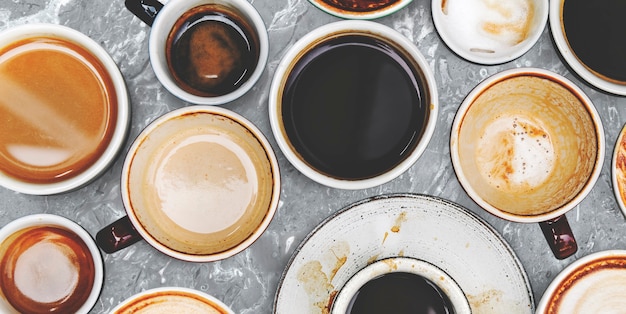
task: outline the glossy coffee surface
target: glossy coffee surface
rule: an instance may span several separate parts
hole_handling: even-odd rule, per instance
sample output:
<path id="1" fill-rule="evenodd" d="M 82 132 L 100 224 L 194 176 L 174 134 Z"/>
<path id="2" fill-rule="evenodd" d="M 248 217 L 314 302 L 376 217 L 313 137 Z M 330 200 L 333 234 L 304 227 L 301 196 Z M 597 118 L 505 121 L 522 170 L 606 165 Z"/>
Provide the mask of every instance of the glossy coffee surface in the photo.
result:
<path id="1" fill-rule="evenodd" d="M 208 254 L 225 251 L 247 239 L 259 226 L 269 210 L 273 188 L 272 173 L 270 162 L 260 142 L 240 123 L 218 114 L 199 112 L 171 118 L 154 129 L 147 138 L 141 138 L 138 150 L 131 159 L 128 189 L 131 209 L 144 229 L 160 243 L 176 251 L 191 254 Z"/>
<path id="2" fill-rule="evenodd" d="M 361 35 L 343 35 L 324 41 L 308 51 L 297 61 L 285 83 L 281 106 L 282 121 L 290 144 L 305 163 L 330 177 L 348 180 L 366 179 L 385 173 L 397 165 L 413 152 L 422 135 L 429 112 L 428 96 L 424 91 L 424 83 L 411 62 L 389 43 L 369 36 Z"/>
<path id="3" fill-rule="evenodd" d="M 185 12 L 177 21 L 167 38 L 166 51 L 166 56 L 169 68 L 179 86 L 186 91 L 198 96 L 220 96 L 230 93 L 247 81 L 254 71 L 259 57 L 259 41 L 253 29 L 245 19 L 239 15 L 238 11 L 226 6 L 218 4 L 204 4 Z"/>
<path id="4" fill-rule="evenodd" d="M 117 108 L 117 100 L 112 81 L 102 64 L 86 49 L 64 39 L 53 37 L 34 37 L 20 40 L 0 49 L 0 114 L 3 118 L 0 128 L 0 171 L 19 180 L 30 183 L 52 183 L 62 181 L 80 174 L 98 160 L 109 144 L 116 124 Z"/>
<path id="5" fill-rule="evenodd" d="M 74 312 L 82 306 L 90 295 L 94 280 L 94 262 L 87 246 L 77 234 L 62 228 L 50 226 L 32 227 L 17 232 L 5 240 L 0 247 L 0 287 L 5 298 L 17 311 L 24 313 L 69 313 Z"/>

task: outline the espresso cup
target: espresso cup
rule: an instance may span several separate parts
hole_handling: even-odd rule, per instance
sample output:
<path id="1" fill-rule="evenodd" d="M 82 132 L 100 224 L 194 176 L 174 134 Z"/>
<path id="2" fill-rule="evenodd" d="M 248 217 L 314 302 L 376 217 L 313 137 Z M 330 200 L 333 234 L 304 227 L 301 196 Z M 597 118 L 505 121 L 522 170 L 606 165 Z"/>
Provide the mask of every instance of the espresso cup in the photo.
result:
<path id="1" fill-rule="evenodd" d="M 331 314 L 361 313 L 365 310 L 382 313 L 457 313 L 461 314 L 472 313 L 466 296 L 458 285 L 447 273 L 430 263 L 416 259 L 404 257 L 393 257 L 376 261 L 357 272 L 340 290 L 332 303 Z"/>
<path id="2" fill-rule="evenodd" d="M 269 52 L 269 41 L 265 25 L 261 17 L 252 4 L 245 0 L 210 0 L 170 1 L 163 5 L 157 0 L 126 0 L 126 7 L 146 23 L 152 27 L 149 40 L 149 50 L 151 65 L 158 79 L 168 91 L 183 100 L 194 104 L 219 105 L 232 101 L 240 97 L 252 88 L 264 71 Z"/>
<path id="3" fill-rule="evenodd" d="M 459 56 L 471 62 L 489 65 L 505 63 L 518 58 L 530 50 L 539 39 L 545 28 L 548 19 L 549 7 L 549 0 L 492 1 L 476 0 L 455 1 L 441 0 L 431 0 L 433 22 L 439 35 L 449 48 Z"/>
<path id="4" fill-rule="evenodd" d="M 87 231 L 74 222 L 63 217 L 49 214 L 36 214 L 19 218 L 0 228 L 0 284 L 0 313 L 88 313 L 97 301 L 103 284 L 103 264 L 99 249 Z"/>
<path id="5" fill-rule="evenodd" d="M 346 0 L 309 0 L 310 3 L 321 10 L 329 14 L 346 19 L 374 19 L 381 18 L 394 13 L 405 7 L 413 1 L 411 0 L 390 0 L 374 1 L 360 0 L 356 1 Z"/>
<path id="6" fill-rule="evenodd" d="M 626 46 L 616 30 L 624 29 L 626 22 L 618 12 L 623 12 L 624 4 L 619 1 L 600 0 L 591 2 L 556 0 L 550 2 L 549 18 L 552 37 L 560 54 L 570 68 L 576 74 L 589 84 L 601 90 L 622 96 L 626 95 L 626 61 L 623 57 L 626 53 Z"/>
<path id="7" fill-rule="evenodd" d="M 369 21 L 348 20 L 328 24 L 315 29 L 296 42 L 285 54 L 277 67 L 271 84 L 269 100 L 269 113 L 272 130 L 281 150 L 294 167 L 312 180 L 330 187 L 345 189 L 361 189 L 383 184 L 395 178 L 412 166 L 425 150 L 434 131 L 438 109 L 438 99 L 435 81 L 428 64 L 415 45 L 400 33 L 384 25 Z"/>
<path id="8" fill-rule="evenodd" d="M 221 301 L 214 297 L 203 292 L 188 288 L 176 287 L 161 287 L 147 290 L 130 297 L 114 308 L 110 314 L 139 314 L 143 313 L 158 314 L 180 313 L 189 314 L 235 314 L 232 310 Z"/>
<path id="9" fill-rule="evenodd" d="M 260 237 L 271 221 L 277 208 L 280 192 L 280 176 L 277 161 L 270 145 L 261 132 L 251 122 L 229 110 L 213 106 L 189 106 L 167 113 L 154 121 L 136 138 L 127 155 L 123 166 L 121 182 L 122 198 L 127 215 L 100 231 L 96 237 L 98 243 L 105 252 L 110 253 L 129 245 L 142 238 L 161 252 L 178 259 L 199 262 L 215 261 L 229 257 L 245 249 Z"/>
<path id="10" fill-rule="evenodd" d="M 0 114 L 3 118 L 0 128 L 0 186 L 22 193 L 40 195 L 55 194 L 77 189 L 87 184 L 104 172 L 115 159 L 125 141 L 130 119 L 129 100 L 124 80 L 115 63 L 104 49 L 93 40 L 80 32 L 64 26 L 52 24 L 28 24 L 9 28 L 0 34 Z"/>
<path id="11" fill-rule="evenodd" d="M 609 250 L 591 254 L 577 260 L 558 274 L 546 289 L 537 307 L 536 314 L 554 314 L 561 313 L 565 314 L 602 313 L 615 313 L 623 310 L 626 306 L 626 300 L 623 296 L 626 283 L 626 251 L 620 250 Z"/>
<path id="12" fill-rule="evenodd" d="M 564 77 L 546 70 L 530 68 L 519 68 L 501 72 L 483 81 L 464 99 L 453 122 L 450 143 L 452 162 L 458 179 L 469 196 L 480 206 L 492 214 L 507 220 L 526 223 L 539 222 L 555 256 L 561 259 L 576 253 L 577 246 L 564 214 L 580 203 L 592 189 L 600 174 L 605 154 L 605 136 L 599 115 L 591 101 L 578 87 Z"/>

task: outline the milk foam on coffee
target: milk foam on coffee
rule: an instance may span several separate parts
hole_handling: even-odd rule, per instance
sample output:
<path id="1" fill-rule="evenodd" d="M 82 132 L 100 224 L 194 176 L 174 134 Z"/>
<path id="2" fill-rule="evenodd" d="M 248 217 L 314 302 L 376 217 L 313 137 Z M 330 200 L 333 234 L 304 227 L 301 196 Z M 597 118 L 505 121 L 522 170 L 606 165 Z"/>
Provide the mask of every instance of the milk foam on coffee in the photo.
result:
<path id="1" fill-rule="evenodd" d="M 545 130 L 542 122 L 532 117 L 526 117 L 522 114 L 516 113 L 508 114 L 504 113 L 496 117 L 484 127 L 483 133 L 478 142 L 476 152 L 476 159 L 481 173 L 491 185 L 505 191 L 517 191 L 540 186 L 552 173 L 556 158 L 549 133 Z"/>
<path id="2" fill-rule="evenodd" d="M 450 36 L 466 50 L 480 52 L 495 52 L 518 44 L 527 38 L 531 29 L 534 16 L 534 6 L 532 0 L 443 0 L 441 9 L 450 28 Z"/>
<path id="3" fill-rule="evenodd" d="M 213 305 L 211 302 L 196 295 L 173 291 L 171 292 L 156 293 L 145 297 L 141 297 L 137 300 L 133 301 L 127 305 L 123 306 L 118 310 L 113 313 L 118 314 L 131 313 L 136 314 L 168 314 L 172 313 L 183 314 L 224 314 L 228 312 L 220 309 L 217 305 Z"/>

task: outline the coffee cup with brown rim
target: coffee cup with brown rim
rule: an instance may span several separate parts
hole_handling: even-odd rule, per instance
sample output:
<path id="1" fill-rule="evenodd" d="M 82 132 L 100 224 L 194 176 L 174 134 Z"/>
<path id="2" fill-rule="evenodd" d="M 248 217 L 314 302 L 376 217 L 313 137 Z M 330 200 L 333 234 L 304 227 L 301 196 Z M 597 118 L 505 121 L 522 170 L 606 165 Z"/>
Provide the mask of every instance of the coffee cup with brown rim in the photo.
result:
<path id="1" fill-rule="evenodd" d="M 126 139 L 130 118 L 130 106 L 125 82 L 116 64 L 103 47 L 87 36 L 76 30 L 61 25 L 36 23 L 12 27 L 0 33 L 0 114 L 3 118 L 0 128 L 0 186 L 22 193 L 40 195 L 50 195 L 74 190 L 84 186 L 103 173 L 114 161 Z"/>
<path id="2" fill-rule="evenodd" d="M 135 140 L 126 157 L 122 170 L 121 187 L 122 199 L 127 215 L 98 232 L 96 238 L 100 247 L 107 253 L 115 252 L 141 239 L 145 240 L 156 249 L 172 257 L 185 261 L 206 262 L 227 258 L 245 249 L 261 236 L 271 221 L 277 209 L 281 187 L 278 164 L 271 146 L 260 130 L 245 118 L 229 110 L 214 106 L 190 106 L 175 110 L 160 117 L 147 126 Z"/>
<path id="3" fill-rule="evenodd" d="M 626 300 L 623 296 L 626 283 L 626 250 L 608 250 L 590 254 L 577 260 L 568 266 L 556 276 L 546 289 L 537 307 L 536 314 L 559 314 L 609 313 L 622 311 L 626 306 Z"/>
<path id="4" fill-rule="evenodd" d="M 179 287 L 161 287 L 147 290 L 136 294 L 128 298 L 114 308 L 110 314 L 123 314 L 146 313 L 160 314 L 177 313 L 200 314 L 235 314 L 232 310 L 220 300 L 208 294 L 194 289 Z"/>
<path id="5" fill-rule="evenodd" d="M 190 103 L 205 105 L 221 105 L 239 98 L 251 89 L 264 72 L 269 53 L 269 41 L 265 24 L 258 12 L 251 3 L 245 0 L 208 0 L 170 1 L 165 4 L 157 0 L 125 0 L 126 7 L 134 14 L 151 27 L 149 42 L 150 63 L 158 79 L 167 90 L 179 98 Z"/>
<path id="6" fill-rule="evenodd" d="M 89 313 L 97 301 L 102 288 L 104 274 L 102 257 L 98 248 L 88 232 L 71 220 L 60 216 L 48 214 L 35 214 L 16 219 L 0 229 L 0 294 L 0 312 L 5 313 Z"/>
<path id="7" fill-rule="evenodd" d="M 592 102 L 574 83 L 555 73 L 545 70 L 533 68 L 519 68 L 501 72 L 483 81 L 469 93 L 459 108 L 452 127 L 450 144 L 452 161 L 458 180 L 471 198 L 484 209 L 495 216 L 511 221 L 526 223 L 538 222 L 556 258 L 563 259 L 577 252 L 577 246 L 565 215 L 570 210 L 578 205 L 591 191 L 600 175 L 605 153 L 605 138 L 601 119 Z"/>

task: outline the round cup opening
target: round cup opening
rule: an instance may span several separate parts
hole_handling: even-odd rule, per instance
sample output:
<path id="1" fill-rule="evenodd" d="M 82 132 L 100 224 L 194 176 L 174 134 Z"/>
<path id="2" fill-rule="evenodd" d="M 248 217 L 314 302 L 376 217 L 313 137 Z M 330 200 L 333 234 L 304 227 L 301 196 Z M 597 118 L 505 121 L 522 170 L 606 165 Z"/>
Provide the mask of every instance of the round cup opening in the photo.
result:
<path id="1" fill-rule="evenodd" d="M 433 133 L 437 117 L 438 101 L 434 78 L 426 61 L 414 45 L 406 38 L 391 28 L 370 21 L 341 21 L 322 26 L 303 37 L 284 55 L 275 73 L 270 90 L 270 119 L 272 130 L 280 148 L 292 165 L 312 180 L 331 187 L 346 189 L 362 189 L 386 183 L 406 171 L 423 153 Z"/>

